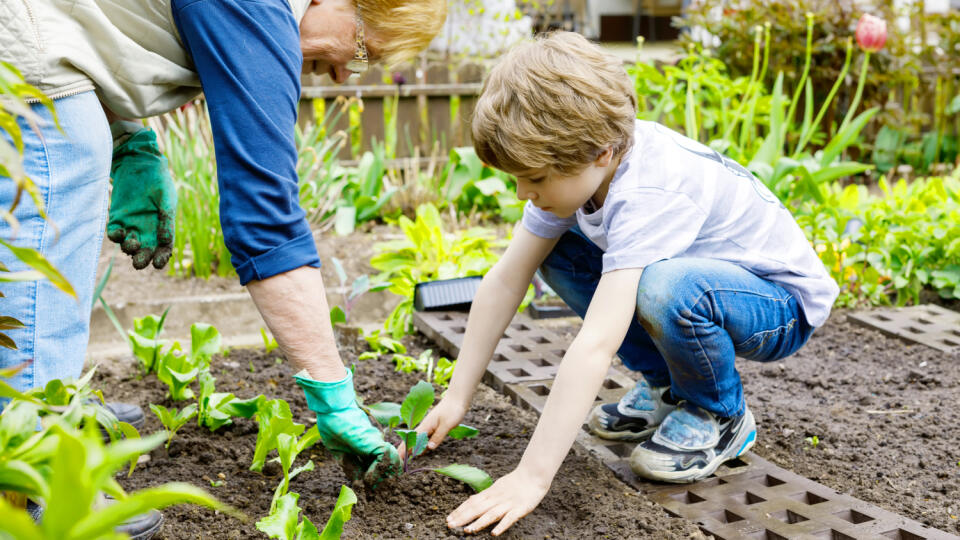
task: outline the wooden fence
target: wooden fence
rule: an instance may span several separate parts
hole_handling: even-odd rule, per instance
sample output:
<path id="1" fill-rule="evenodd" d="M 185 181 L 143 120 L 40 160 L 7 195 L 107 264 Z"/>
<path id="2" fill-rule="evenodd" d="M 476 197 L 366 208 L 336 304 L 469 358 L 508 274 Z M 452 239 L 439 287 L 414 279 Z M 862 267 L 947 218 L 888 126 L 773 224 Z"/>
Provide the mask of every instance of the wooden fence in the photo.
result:
<path id="1" fill-rule="evenodd" d="M 453 67 L 446 64 L 435 63 L 394 73 L 387 73 L 375 66 L 362 76 L 343 85 L 329 85 L 329 78 L 310 75 L 304 75 L 300 108 L 300 123 L 315 122 L 316 100 L 324 100 L 319 108 L 339 115 L 334 123 L 328 126 L 328 130 L 360 130 L 360 153 L 370 149 L 372 137 L 383 143 L 388 123 L 384 113 L 390 109 L 389 101 L 396 100 L 396 157 L 427 156 L 436 153 L 445 157 L 451 147 L 471 145 L 469 121 L 480 91 L 484 67 L 471 63 Z M 359 126 L 357 122 L 351 124 L 346 105 L 350 99 L 362 101 Z M 344 161 L 359 158 L 347 143 L 338 155 Z"/>

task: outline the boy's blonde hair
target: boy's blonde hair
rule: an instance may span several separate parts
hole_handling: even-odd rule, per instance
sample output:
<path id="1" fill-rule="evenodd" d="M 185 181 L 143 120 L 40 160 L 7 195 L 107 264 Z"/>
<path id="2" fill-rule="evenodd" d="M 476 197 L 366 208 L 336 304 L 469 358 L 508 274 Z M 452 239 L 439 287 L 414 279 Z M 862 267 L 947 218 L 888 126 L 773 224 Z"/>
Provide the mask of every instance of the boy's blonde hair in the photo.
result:
<path id="1" fill-rule="evenodd" d="M 428 46 L 431 41 L 442 29 L 447 13 L 447 0 L 355 0 L 363 21 L 369 27 L 374 30 L 382 42 L 380 49 L 380 60 L 388 66 L 394 66 L 409 60 Z"/>
<path id="2" fill-rule="evenodd" d="M 578 34 L 569 32 L 554 32 L 518 46 L 506 54 L 488 75 L 474 113 L 472 135 L 476 152 L 483 161 L 499 169 L 516 174 L 531 169 L 549 168 L 562 174 L 576 174 L 609 147 L 613 148 L 615 157 L 622 155 L 632 142 L 637 106 L 636 91 L 620 60 Z"/>

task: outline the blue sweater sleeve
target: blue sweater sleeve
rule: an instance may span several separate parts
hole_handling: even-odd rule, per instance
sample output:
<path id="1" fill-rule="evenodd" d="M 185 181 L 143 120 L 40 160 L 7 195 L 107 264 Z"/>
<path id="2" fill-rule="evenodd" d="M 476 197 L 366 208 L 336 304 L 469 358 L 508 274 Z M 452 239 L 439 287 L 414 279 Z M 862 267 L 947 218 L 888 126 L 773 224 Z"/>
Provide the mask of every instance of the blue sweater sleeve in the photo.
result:
<path id="1" fill-rule="evenodd" d="M 299 203 L 298 177 L 296 172 L 297 152 L 294 133 L 298 109 L 302 60 L 297 23 L 287 0 L 172 0 L 172 13 L 183 43 L 193 60 L 203 88 L 211 119 L 218 173 L 221 224 L 227 246 L 242 285 L 304 266 L 320 267 L 320 263 L 311 232 Z"/>

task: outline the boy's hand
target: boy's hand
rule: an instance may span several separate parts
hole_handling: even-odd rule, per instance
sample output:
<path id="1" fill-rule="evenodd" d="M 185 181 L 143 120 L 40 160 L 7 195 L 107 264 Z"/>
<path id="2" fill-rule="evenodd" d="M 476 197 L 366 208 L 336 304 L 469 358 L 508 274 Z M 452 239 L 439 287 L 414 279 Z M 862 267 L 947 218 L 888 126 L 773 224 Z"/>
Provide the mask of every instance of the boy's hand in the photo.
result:
<path id="1" fill-rule="evenodd" d="M 443 441 L 448 433 L 461 422 L 466 412 L 467 406 L 460 400 L 446 397 L 441 400 L 439 404 L 430 411 L 421 423 L 417 426 L 416 431 L 430 435 L 427 450 L 433 450 Z M 401 460 L 405 459 L 406 449 L 402 444 L 399 449 Z"/>
<path id="2" fill-rule="evenodd" d="M 549 479 L 545 482 L 539 476 L 528 473 L 518 468 L 495 482 L 491 487 L 470 497 L 447 517 L 447 525 L 451 528 L 463 527 L 466 533 L 475 533 L 498 521 L 499 523 L 490 534 L 498 536 L 536 507 L 548 491 L 550 483 Z"/>

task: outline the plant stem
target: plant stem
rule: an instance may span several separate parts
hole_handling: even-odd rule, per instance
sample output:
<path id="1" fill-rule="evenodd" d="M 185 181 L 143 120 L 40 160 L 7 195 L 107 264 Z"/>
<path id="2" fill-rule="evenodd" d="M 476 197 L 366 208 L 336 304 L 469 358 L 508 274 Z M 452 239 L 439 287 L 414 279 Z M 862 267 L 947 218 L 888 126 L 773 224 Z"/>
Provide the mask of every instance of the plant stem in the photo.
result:
<path id="1" fill-rule="evenodd" d="M 783 124 L 780 136 L 780 141 L 785 143 L 787 130 L 791 123 L 805 83 L 808 76 L 811 62 L 812 52 L 812 36 L 814 17 L 813 13 L 807 11 L 806 15 L 807 25 L 806 41 L 805 64 L 800 78 L 795 90 L 787 115 Z"/>
<path id="2" fill-rule="evenodd" d="M 865 51 L 857 88 L 852 102 L 838 131 L 843 131 L 843 129 L 847 127 L 854 116 L 857 108 L 861 99 L 865 81 L 866 74 L 868 69 L 871 52 L 869 51 Z"/>
<path id="3" fill-rule="evenodd" d="M 815 131 L 827 109 L 839 88 L 849 69 L 851 59 L 852 45 L 852 39 L 848 37 L 846 48 L 846 58 L 841 72 L 814 120 L 805 133 L 803 133 L 792 155 L 795 159 L 806 145 L 812 135 Z"/>

